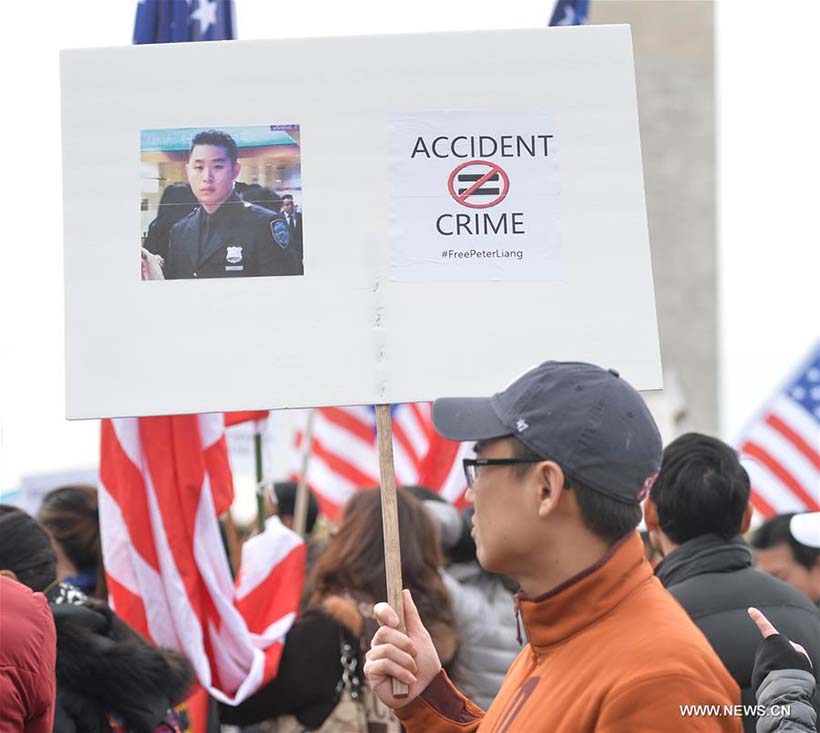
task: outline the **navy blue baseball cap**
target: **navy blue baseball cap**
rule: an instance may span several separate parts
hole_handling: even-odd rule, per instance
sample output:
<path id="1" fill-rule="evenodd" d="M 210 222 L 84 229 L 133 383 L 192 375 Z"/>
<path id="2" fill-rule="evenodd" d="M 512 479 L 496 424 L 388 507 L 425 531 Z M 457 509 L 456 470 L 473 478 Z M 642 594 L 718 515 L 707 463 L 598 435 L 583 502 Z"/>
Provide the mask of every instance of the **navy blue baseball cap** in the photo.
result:
<path id="1" fill-rule="evenodd" d="M 588 363 L 547 361 L 524 374 L 502 391 L 486 398 L 444 398 L 434 401 L 432 417 L 435 428 L 443 437 L 458 441 L 475 441 L 514 436 L 538 455 L 558 463 L 569 476 L 592 489 L 622 502 L 634 504 L 645 498 L 661 465 L 662 443 L 658 429 L 641 395 L 612 369 L 607 370 Z"/>

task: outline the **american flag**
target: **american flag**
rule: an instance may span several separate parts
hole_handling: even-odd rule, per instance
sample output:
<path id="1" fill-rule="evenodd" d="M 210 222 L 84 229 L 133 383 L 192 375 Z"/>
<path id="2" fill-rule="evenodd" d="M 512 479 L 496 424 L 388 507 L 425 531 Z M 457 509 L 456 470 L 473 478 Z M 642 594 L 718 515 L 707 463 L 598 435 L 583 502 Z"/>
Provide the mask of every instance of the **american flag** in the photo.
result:
<path id="1" fill-rule="evenodd" d="M 111 602 L 120 617 L 157 644 L 180 650 L 191 660 L 199 685 L 179 710 L 187 712 L 186 730 L 202 733 L 209 729 L 207 694 L 228 704 L 241 702 L 276 675 L 285 635 L 296 615 L 304 577 L 305 547 L 301 539 L 272 518 L 263 532 L 243 545 L 240 567 L 234 584 L 217 518 L 228 510 L 234 495 L 222 414 L 106 420 L 102 422 L 99 496 L 102 549 Z M 132 41 L 136 44 L 220 40 L 234 38 L 233 0 L 139 0 Z M 263 415 L 232 413 L 233 420 L 258 419 Z"/>
<path id="2" fill-rule="evenodd" d="M 256 423 L 266 420 L 269 416 L 269 410 L 262 410 L 258 411 L 224 412 L 225 426 L 229 427 L 243 423 L 252 421 Z"/>
<path id="3" fill-rule="evenodd" d="M 332 521 L 337 520 L 344 504 L 355 491 L 380 485 L 376 429 L 375 409 L 371 406 L 317 408 L 315 412 L 311 453 L 306 481 L 316 495 L 321 511 Z M 421 485 L 439 493 L 451 503 L 462 504 L 466 485 L 460 459 L 473 452 L 471 446 L 447 441 L 436 434 L 431 421 L 431 405 L 427 403 L 404 403 L 391 408 L 395 472 L 398 485 Z M 301 468 L 301 451 L 293 453 L 293 476 L 297 481 Z M 303 431 L 296 433 L 296 447 L 301 448 Z"/>
<path id="4" fill-rule="evenodd" d="M 589 0 L 557 0 L 552 16 L 548 25 L 552 26 L 583 25 L 587 23 L 589 8 Z"/>
<path id="5" fill-rule="evenodd" d="M 820 341 L 806 360 L 782 389 L 778 391 L 744 433 L 739 443 L 741 458 L 750 476 L 752 487 L 751 501 L 756 510 L 767 517 L 782 513 L 820 510 Z"/>
<path id="6" fill-rule="evenodd" d="M 235 23 L 232 0 L 139 0 L 135 22 L 133 43 L 140 44 L 197 41 L 224 40 L 234 38 Z"/>
<path id="7" fill-rule="evenodd" d="M 305 563 L 305 546 L 300 537 L 283 526 L 275 517 L 268 521 L 265 531 L 244 544 L 238 577 L 234 584 L 220 533 L 218 516 L 227 510 L 234 495 L 221 414 L 116 419 L 102 421 L 99 504 L 103 556 L 111 603 L 117 614 L 156 644 L 181 650 L 192 662 L 199 683 L 213 697 L 231 705 L 243 701 L 276 674 L 285 634 L 294 621 L 301 594 Z"/>

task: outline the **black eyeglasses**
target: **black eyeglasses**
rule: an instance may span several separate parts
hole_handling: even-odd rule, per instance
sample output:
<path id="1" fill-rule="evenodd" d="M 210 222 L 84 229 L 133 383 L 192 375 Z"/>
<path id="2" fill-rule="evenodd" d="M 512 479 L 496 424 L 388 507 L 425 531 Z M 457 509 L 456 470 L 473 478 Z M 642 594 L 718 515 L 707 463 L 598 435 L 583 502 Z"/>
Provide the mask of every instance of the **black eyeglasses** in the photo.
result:
<path id="1" fill-rule="evenodd" d="M 479 475 L 479 468 L 483 466 L 490 466 L 511 465 L 533 463 L 538 463 L 547 460 L 538 456 L 537 458 L 491 458 L 463 459 L 463 466 L 468 488 L 473 491 Z"/>

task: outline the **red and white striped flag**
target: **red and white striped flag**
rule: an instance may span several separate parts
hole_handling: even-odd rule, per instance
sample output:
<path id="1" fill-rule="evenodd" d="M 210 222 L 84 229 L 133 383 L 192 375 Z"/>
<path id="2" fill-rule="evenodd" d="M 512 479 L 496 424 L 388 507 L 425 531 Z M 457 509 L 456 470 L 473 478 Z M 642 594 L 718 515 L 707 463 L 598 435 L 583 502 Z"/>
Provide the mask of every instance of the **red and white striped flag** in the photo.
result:
<path id="1" fill-rule="evenodd" d="M 269 414 L 269 410 L 262 410 L 260 411 L 253 411 L 231 412 L 224 413 L 224 418 L 225 426 L 229 427 L 246 422 L 254 421 L 258 423 L 268 418 Z"/>
<path id="2" fill-rule="evenodd" d="M 820 342 L 806 360 L 745 431 L 738 444 L 743 464 L 750 476 L 752 491 L 751 500 L 755 509 L 766 517 L 789 512 L 820 511 Z"/>
<path id="3" fill-rule="evenodd" d="M 420 469 L 417 484 L 434 490 L 443 498 L 461 508 L 467 505 L 465 494 L 467 487 L 463 466 L 463 458 L 475 458 L 474 443 L 451 441 L 440 436 L 431 425 L 428 450 Z"/>
<path id="4" fill-rule="evenodd" d="M 241 702 L 275 676 L 283 647 L 283 638 L 295 619 L 304 579 L 305 544 L 274 517 L 263 532 L 243 545 L 241 568 L 234 584 L 220 533 L 218 516 L 229 508 L 233 493 L 222 414 L 182 416 L 114 419 L 102 421 L 99 502 L 104 565 L 112 604 L 118 615 L 158 645 L 178 649 L 190 659 L 200 684 L 213 697 L 230 705 Z"/>
<path id="5" fill-rule="evenodd" d="M 333 521 L 337 520 L 341 509 L 349 497 L 358 490 L 380 485 L 376 431 L 375 409 L 369 406 L 319 408 L 315 410 L 311 456 L 308 469 L 308 483 L 316 496 L 322 512 Z M 391 411 L 396 482 L 401 485 L 421 485 L 439 493 L 453 503 L 461 504 L 467 487 L 460 460 L 472 451 L 471 447 L 440 438 L 433 428 L 430 403 L 407 403 L 394 406 Z M 301 468 L 301 451 L 293 453 L 293 476 L 297 481 Z M 300 449 L 303 436 L 301 431 L 296 434 L 296 447 Z"/>

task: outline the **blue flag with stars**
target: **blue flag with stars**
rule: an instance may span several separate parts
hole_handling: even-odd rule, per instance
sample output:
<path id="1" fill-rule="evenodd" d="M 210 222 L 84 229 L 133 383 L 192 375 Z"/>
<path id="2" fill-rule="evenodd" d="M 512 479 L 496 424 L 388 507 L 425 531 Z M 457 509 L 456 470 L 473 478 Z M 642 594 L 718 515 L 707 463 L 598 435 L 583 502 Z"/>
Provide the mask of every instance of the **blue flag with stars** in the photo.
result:
<path id="1" fill-rule="evenodd" d="M 133 41 L 136 44 L 163 43 L 218 40 L 232 40 L 235 36 L 235 23 L 233 9 L 233 0 L 140 0 L 137 7 Z"/>
<path id="2" fill-rule="evenodd" d="M 582 25 L 587 24 L 589 9 L 589 0 L 558 0 L 555 7 L 549 23 L 550 26 L 559 26 Z"/>

